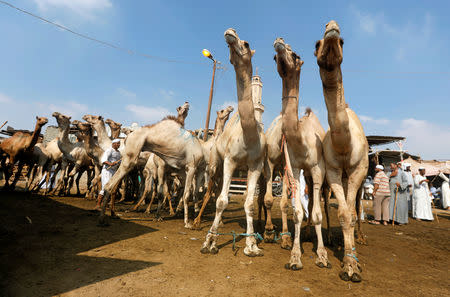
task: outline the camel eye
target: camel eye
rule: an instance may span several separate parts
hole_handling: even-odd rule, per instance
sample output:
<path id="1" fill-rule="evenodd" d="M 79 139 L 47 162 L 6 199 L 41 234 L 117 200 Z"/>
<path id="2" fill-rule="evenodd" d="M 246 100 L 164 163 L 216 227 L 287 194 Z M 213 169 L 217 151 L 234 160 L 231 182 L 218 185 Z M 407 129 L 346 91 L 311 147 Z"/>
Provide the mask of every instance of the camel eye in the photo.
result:
<path id="1" fill-rule="evenodd" d="M 249 48 L 249 43 L 245 41 L 244 44 L 245 47 L 248 48 Z"/>
<path id="2" fill-rule="evenodd" d="M 344 45 L 344 41 L 341 37 L 340 39 L 340 43 L 341 47 Z"/>
<path id="3" fill-rule="evenodd" d="M 277 58 L 276 60 L 276 56 L 275 54 L 273 58 L 276 63 Z"/>
<path id="4" fill-rule="evenodd" d="M 315 45 L 315 48 L 317 51 L 320 45 L 320 41 L 317 41 Z"/>

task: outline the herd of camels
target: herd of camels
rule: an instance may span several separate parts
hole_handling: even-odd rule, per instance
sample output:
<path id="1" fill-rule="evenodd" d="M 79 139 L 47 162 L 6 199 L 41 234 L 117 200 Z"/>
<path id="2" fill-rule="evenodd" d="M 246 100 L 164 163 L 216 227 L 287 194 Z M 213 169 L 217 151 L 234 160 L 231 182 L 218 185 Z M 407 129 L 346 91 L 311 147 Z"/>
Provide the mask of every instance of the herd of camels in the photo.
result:
<path id="1" fill-rule="evenodd" d="M 331 268 L 322 237 L 322 223 L 321 196 L 325 196 L 325 210 L 328 221 L 327 197 L 331 190 L 338 202 L 338 217 L 344 240 L 344 253 L 340 278 L 346 281 L 360 282 L 362 278 L 355 245 L 355 229 L 360 189 L 368 169 L 368 144 L 361 124 L 357 116 L 345 103 L 341 66 L 343 59 L 343 41 L 338 24 L 332 20 L 326 25 L 323 38 L 317 41 L 314 54 L 317 59 L 328 116 L 329 131 L 325 132 L 316 116 L 309 108 L 299 120 L 298 114 L 300 73 L 303 62 L 298 54 L 281 38 L 274 40 L 275 60 L 282 83 L 282 111 L 265 133 L 255 116 L 252 94 L 252 57 L 254 53 L 248 42 L 240 39 L 234 29 L 227 29 L 224 34 L 236 75 L 238 110 L 226 123 L 234 108 L 229 107 L 218 112 L 213 136 L 204 142 L 183 127 L 189 108 L 188 101 L 179 107 L 177 116 L 169 116 L 158 122 L 132 131 L 125 131 L 127 136 L 121 144 L 122 161 L 117 171 L 104 188 L 105 193 L 100 212 L 99 224 L 107 224 L 105 212 L 107 204 L 111 200 L 111 216 L 115 216 L 114 195 L 124 179 L 138 167 L 143 168 L 144 184 L 143 194 L 133 209 L 135 210 L 153 190 L 152 203 L 156 193 L 158 204 L 157 216 L 165 200 L 169 202 L 171 214 L 183 210 L 185 228 L 199 227 L 201 216 L 210 197 L 216 196 L 216 209 L 215 218 L 201 247 L 201 253 L 218 254 L 217 242 L 222 215 L 228 204 L 230 184 L 234 170 L 247 170 L 247 189 L 244 206 L 246 217 L 246 243 L 244 254 L 248 256 L 260 256 L 264 253 L 258 246 L 253 222 L 254 214 L 254 197 L 259 195 L 259 203 L 266 209 L 265 242 L 274 242 L 275 234 L 271 211 L 274 200 L 271 189 L 274 168 L 278 166 L 287 168 L 280 206 L 282 213 L 281 247 L 292 250 L 286 269 L 298 270 L 302 268 L 300 241 L 300 230 L 304 213 L 300 199 L 299 176 L 303 168 L 311 198 L 309 202 L 310 223 L 314 225 L 317 237 L 316 265 L 322 268 Z M 69 190 L 75 180 L 79 194 L 79 178 L 83 172 L 88 171 L 88 196 L 94 196 L 100 189 L 101 155 L 121 133 L 121 125 L 111 120 L 104 120 L 101 116 L 85 115 L 82 121 L 71 121 L 69 117 L 54 111 L 60 135 L 45 146 L 37 141 L 42 128 L 49 120 L 39 116 L 33 134 L 18 132 L 0 144 L 1 164 L 6 179 L 4 189 L 13 189 L 19 178 L 23 166 L 32 160 L 35 165 L 27 189 L 40 190 L 43 178 L 48 183 L 50 178 L 49 169 L 54 163 L 63 174 L 59 174 L 52 192 L 63 194 Z M 174 212 L 168 190 L 169 177 L 183 186 L 181 198 Z M 293 243 L 287 225 L 288 191 L 295 196 L 293 217 L 295 226 Z M 189 219 L 189 203 L 191 196 L 198 216 L 192 223 Z M 75 144 L 69 140 L 70 124 L 78 128 L 78 140 Z M 18 172 L 11 183 L 12 168 L 18 161 Z M 198 191 L 203 187 L 203 204 L 199 206 Z M 111 138 L 106 132 L 105 123 L 111 127 Z M 261 190 L 256 193 L 258 183 Z M 146 211 L 150 211 L 151 202 Z"/>

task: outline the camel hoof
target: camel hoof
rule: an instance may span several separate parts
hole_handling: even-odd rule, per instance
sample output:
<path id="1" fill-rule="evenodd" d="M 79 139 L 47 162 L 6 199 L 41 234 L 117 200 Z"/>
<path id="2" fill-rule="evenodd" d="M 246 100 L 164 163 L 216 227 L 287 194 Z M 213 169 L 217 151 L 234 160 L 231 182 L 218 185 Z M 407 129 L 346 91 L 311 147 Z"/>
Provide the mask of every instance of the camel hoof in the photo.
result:
<path id="1" fill-rule="evenodd" d="M 285 264 L 285 268 L 288 270 L 298 271 L 302 269 L 303 267 L 296 264 L 292 264 L 292 266 L 290 263 L 286 263 L 288 264 Z"/>
<path id="2" fill-rule="evenodd" d="M 362 281 L 362 279 L 361 275 L 357 273 L 353 273 L 352 278 L 351 276 L 351 281 L 357 283 Z"/>
<path id="3" fill-rule="evenodd" d="M 347 272 L 343 271 L 342 270 L 339 274 L 339 276 L 342 280 L 347 281 L 351 280 L 350 279 L 350 278 Z"/>
<path id="4" fill-rule="evenodd" d="M 186 223 L 184 227 L 187 229 L 193 229 L 192 224 L 190 223 Z"/>
<path id="5" fill-rule="evenodd" d="M 202 254 L 209 254 L 210 251 L 209 250 L 207 247 L 202 247 L 200 251 Z"/>
<path id="6" fill-rule="evenodd" d="M 271 231 L 266 230 L 264 234 L 264 242 L 267 243 L 275 243 L 275 232 L 273 230 Z"/>
<path id="7" fill-rule="evenodd" d="M 210 253 L 213 254 L 217 254 L 219 251 L 219 249 L 215 246 L 210 248 Z"/>

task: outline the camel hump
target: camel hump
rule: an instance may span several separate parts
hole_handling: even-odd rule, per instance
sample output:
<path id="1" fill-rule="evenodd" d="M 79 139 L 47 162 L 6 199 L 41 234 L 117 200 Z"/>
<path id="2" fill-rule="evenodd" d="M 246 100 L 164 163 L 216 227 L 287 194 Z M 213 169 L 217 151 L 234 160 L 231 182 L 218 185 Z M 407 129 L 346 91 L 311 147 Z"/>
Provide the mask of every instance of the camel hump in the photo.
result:
<path id="1" fill-rule="evenodd" d="M 308 116 L 312 113 L 312 109 L 309 107 L 307 107 L 305 111 L 305 115 Z"/>

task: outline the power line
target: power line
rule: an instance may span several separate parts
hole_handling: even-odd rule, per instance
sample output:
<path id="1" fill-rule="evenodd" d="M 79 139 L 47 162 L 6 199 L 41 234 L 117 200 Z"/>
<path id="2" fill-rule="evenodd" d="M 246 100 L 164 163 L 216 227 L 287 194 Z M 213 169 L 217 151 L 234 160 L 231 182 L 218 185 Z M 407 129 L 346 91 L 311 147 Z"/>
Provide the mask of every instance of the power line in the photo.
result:
<path id="1" fill-rule="evenodd" d="M 15 6 L 8 2 L 0 0 L 0 3 L 10 7 L 23 13 L 31 16 L 49 24 L 57 27 L 60 29 L 64 30 L 77 36 L 103 45 L 132 55 L 137 55 L 149 59 L 157 60 L 165 62 L 176 63 L 188 64 L 201 65 L 206 65 L 207 63 L 196 62 L 192 62 L 170 59 L 166 58 L 152 55 L 150 55 L 133 50 L 129 49 L 107 42 L 103 41 L 75 31 L 62 25 L 56 23 L 42 17 L 20 8 Z"/>

